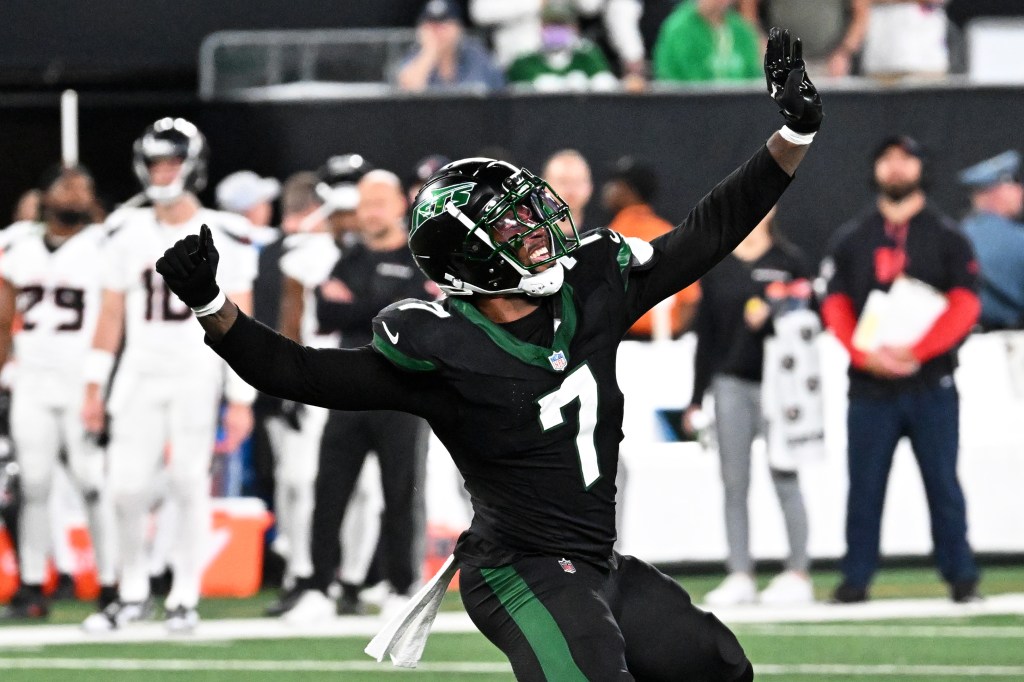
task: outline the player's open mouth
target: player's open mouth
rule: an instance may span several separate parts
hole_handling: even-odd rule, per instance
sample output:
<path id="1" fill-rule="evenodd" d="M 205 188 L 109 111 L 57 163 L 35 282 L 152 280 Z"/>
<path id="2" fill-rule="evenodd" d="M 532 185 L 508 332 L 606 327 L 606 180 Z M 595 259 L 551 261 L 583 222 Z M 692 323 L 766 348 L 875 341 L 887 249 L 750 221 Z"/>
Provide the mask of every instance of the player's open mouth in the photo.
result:
<path id="1" fill-rule="evenodd" d="M 530 264 L 538 264 L 550 258 L 550 252 L 548 246 L 540 246 L 530 251 L 529 256 Z"/>

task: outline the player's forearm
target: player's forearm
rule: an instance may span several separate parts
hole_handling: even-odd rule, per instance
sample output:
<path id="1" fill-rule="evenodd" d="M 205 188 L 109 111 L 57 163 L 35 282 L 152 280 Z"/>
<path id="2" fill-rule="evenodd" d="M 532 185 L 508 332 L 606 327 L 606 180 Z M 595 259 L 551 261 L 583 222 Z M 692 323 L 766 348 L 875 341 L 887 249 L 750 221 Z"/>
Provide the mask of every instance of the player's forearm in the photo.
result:
<path id="1" fill-rule="evenodd" d="M 780 133 L 776 132 L 769 139 L 766 145 L 773 158 L 788 175 L 792 177 L 809 149 L 809 144 L 797 145 L 783 138 Z"/>
<path id="2" fill-rule="evenodd" d="M 763 218 L 779 199 L 791 181 L 791 177 L 776 159 L 770 148 L 762 147 L 757 153 L 720 183 L 698 203 L 680 226 L 652 241 L 652 245 L 661 252 L 659 264 L 646 275 L 639 302 L 644 310 L 695 281 L 732 251 Z"/>
<path id="3" fill-rule="evenodd" d="M 233 325 L 238 317 L 239 311 L 238 307 L 230 300 L 226 300 L 218 312 L 200 317 L 196 318 L 204 330 L 208 339 L 215 344 L 220 342 Z"/>

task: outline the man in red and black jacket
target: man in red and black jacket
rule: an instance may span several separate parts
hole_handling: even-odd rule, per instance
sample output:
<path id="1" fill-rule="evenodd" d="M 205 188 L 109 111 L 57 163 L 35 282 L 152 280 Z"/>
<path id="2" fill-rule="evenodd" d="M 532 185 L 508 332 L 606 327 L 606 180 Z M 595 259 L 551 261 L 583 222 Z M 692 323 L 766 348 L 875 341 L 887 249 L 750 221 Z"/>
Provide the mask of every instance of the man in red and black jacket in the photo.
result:
<path id="1" fill-rule="evenodd" d="M 874 155 L 874 181 L 879 193 L 876 207 L 841 228 L 822 267 L 828 283 L 828 294 L 822 305 L 822 318 L 850 354 L 848 430 L 849 488 L 846 527 L 847 551 L 841 565 L 843 580 L 832 595 L 835 602 L 866 601 L 870 582 L 878 567 L 880 526 L 888 475 L 896 446 L 901 437 L 909 436 L 922 476 L 929 506 L 936 562 L 957 603 L 977 599 L 978 570 L 967 537 L 965 501 L 957 476 L 959 402 L 953 376 L 957 349 L 978 318 L 977 267 L 971 246 L 952 221 L 928 204 L 922 185 L 925 157 L 919 144 L 907 136 L 884 139 Z M 923 337 L 911 346 L 882 348 L 867 353 L 852 346 L 855 327 L 871 290 L 886 291 L 900 275 L 917 278 L 945 294 L 948 306 Z"/>

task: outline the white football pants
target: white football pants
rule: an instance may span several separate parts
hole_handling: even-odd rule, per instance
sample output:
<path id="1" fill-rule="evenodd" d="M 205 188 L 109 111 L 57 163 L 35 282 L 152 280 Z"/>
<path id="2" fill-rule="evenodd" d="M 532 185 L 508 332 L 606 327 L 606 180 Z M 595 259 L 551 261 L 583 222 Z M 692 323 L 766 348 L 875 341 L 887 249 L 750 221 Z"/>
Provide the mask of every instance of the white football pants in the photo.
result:
<path id="1" fill-rule="evenodd" d="M 19 557 L 22 583 L 41 584 L 45 578 L 46 560 L 52 549 L 52 530 L 50 520 L 50 497 L 62 447 L 66 450 L 70 477 L 83 497 L 100 581 L 106 586 L 116 583 L 116 536 L 114 529 L 112 500 L 106 492 L 104 452 L 86 437 L 80 414 L 84 388 L 78 381 L 68 381 L 57 373 L 21 370 L 18 375 L 12 392 L 11 420 L 12 436 L 21 473 L 22 498 Z"/>
<path id="2" fill-rule="evenodd" d="M 146 541 L 149 512 L 162 487 L 161 469 L 166 468 L 166 494 L 175 504 L 178 514 L 177 532 L 171 555 L 174 582 L 165 603 L 168 609 L 180 606 L 193 609 L 198 603 L 210 529 L 210 469 L 215 441 L 222 378 L 219 372 L 191 372 L 170 376 L 123 371 L 116 376 L 108 407 L 112 420 L 109 453 L 110 483 L 116 513 L 121 554 L 120 598 L 125 602 L 141 601 L 149 597 L 149 575 Z"/>

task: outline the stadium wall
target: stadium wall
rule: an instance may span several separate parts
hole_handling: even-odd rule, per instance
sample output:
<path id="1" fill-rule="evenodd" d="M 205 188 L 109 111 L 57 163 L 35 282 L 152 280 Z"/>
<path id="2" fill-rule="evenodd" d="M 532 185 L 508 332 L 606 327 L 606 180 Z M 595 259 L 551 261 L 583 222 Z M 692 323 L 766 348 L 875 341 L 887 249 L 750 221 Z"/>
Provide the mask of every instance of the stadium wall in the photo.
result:
<path id="1" fill-rule="evenodd" d="M 592 162 L 596 183 L 602 182 L 614 160 L 625 153 L 650 161 L 658 170 L 663 186 L 655 208 L 674 222 L 682 219 L 693 203 L 751 153 L 779 124 L 771 102 L 757 89 L 617 95 L 579 95 L 408 97 L 322 101 L 202 103 L 189 96 L 81 94 L 81 159 L 96 175 L 101 191 L 112 204 L 123 200 L 138 191 L 131 169 L 131 144 L 147 124 L 164 115 L 189 116 L 207 134 L 212 150 L 211 185 L 228 173 L 244 167 L 280 178 L 300 169 L 316 168 L 331 154 L 358 151 L 379 165 L 406 175 L 418 158 L 437 152 L 453 157 L 475 154 L 488 145 L 505 147 L 514 160 L 537 171 L 550 152 L 575 146 Z M 883 88 L 825 91 L 827 120 L 794 185 L 781 204 L 779 218 L 782 230 L 814 257 L 820 256 L 832 231 L 871 202 L 869 159 L 876 142 L 891 132 L 907 132 L 919 138 L 932 152 L 928 170 L 932 200 L 955 217 L 966 211 L 967 197 L 954 180 L 957 170 L 1019 143 L 1019 123 L 1024 90 L 1017 88 L 958 88 L 934 86 L 899 91 Z M 0 180 L 0 209 L 10 211 L 18 194 L 34 184 L 42 170 L 60 157 L 58 101 L 57 95 L 14 95 L 0 98 L 0 157 L 5 161 Z M 607 220 L 595 196 L 586 223 L 594 227 Z"/>

